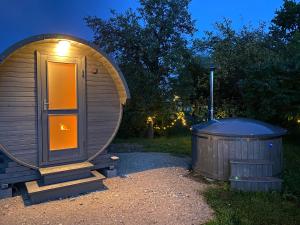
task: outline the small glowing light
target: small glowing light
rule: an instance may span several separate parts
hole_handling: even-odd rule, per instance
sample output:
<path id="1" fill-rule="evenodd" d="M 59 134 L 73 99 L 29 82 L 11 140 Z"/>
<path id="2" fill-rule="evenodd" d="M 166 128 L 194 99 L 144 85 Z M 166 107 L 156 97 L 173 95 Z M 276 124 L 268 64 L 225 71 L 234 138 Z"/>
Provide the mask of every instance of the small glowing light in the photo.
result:
<path id="1" fill-rule="evenodd" d="M 180 97 L 176 95 L 175 94 L 173 100 L 174 102 L 180 99 Z"/>
<path id="2" fill-rule="evenodd" d="M 63 131 L 69 131 L 70 130 L 69 127 L 68 129 L 66 125 L 62 124 L 60 124 L 60 130 Z"/>
<path id="3" fill-rule="evenodd" d="M 58 42 L 57 49 L 56 48 L 57 53 L 59 56 L 63 56 L 67 55 L 68 51 L 69 51 L 70 43 L 71 42 L 64 40 L 62 40 Z"/>
<path id="4" fill-rule="evenodd" d="M 176 112 L 176 118 L 171 121 L 170 124 L 160 127 L 156 124 L 155 123 L 155 116 L 148 116 L 146 122 L 147 124 L 151 124 L 155 126 L 152 127 L 157 130 L 166 130 L 175 126 L 175 125 L 178 121 L 181 122 L 182 126 L 187 126 L 187 121 L 186 121 L 184 112 Z"/>
<path id="5" fill-rule="evenodd" d="M 153 122 L 154 117 L 148 116 L 147 120 L 147 124 L 153 124 L 154 120 Z"/>
<path id="6" fill-rule="evenodd" d="M 269 148 L 272 148 L 273 147 L 273 143 L 269 143 Z"/>
<path id="7" fill-rule="evenodd" d="M 300 125 L 300 119 L 297 119 L 297 123 L 299 123 Z"/>

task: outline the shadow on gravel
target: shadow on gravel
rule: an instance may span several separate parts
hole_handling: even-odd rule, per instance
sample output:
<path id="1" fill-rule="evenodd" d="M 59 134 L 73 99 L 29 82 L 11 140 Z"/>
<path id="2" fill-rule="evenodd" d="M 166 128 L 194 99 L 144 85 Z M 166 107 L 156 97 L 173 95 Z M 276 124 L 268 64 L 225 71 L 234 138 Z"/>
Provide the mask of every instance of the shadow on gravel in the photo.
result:
<path id="1" fill-rule="evenodd" d="M 159 168 L 176 167 L 181 167 L 190 170 L 191 168 L 191 158 L 186 156 L 184 157 L 179 157 L 172 154 L 167 153 L 145 152 L 133 152 L 129 153 L 115 153 L 120 159 L 117 168 L 119 176 L 125 178 L 127 174 L 135 173 Z"/>

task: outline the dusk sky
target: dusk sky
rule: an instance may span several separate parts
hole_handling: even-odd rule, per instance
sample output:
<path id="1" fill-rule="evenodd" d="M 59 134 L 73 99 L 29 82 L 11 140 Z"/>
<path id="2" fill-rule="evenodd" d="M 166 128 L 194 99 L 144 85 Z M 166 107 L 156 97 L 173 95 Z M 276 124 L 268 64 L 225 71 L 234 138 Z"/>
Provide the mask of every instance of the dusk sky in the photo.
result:
<path id="1" fill-rule="evenodd" d="M 91 41 L 93 36 L 92 32 L 85 24 L 83 20 L 84 16 L 96 16 L 107 19 L 110 15 L 110 9 L 114 9 L 118 12 L 122 12 L 131 7 L 134 9 L 138 6 L 138 1 L 134 0 L 39 0 L 1 0 L 0 29 L 0 52 L 1 52 L 16 42 L 33 35 L 45 33 L 62 33 L 74 35 Z M 191 17 L 196 20 L 196 24 L 198 31 L 196 36 L 200 38 L 205 30 L 212 30 L 214 22 L 222 20 L 225 17 L 232 20 L 235 28 L 239 28 L 244 24 L 251 24 L 255 26 L 261 21 L 265 21 L 268 25 L 273 17 L 276 9 L 279 9 L 282 4 L 283 0 L 193 0 L 190 6 Z"/>

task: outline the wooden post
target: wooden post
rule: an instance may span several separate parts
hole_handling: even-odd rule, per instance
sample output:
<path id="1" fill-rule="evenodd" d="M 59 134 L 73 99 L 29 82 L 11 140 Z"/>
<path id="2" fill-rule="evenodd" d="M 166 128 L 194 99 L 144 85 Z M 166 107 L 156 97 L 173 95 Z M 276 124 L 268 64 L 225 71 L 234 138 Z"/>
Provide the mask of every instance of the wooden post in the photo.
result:
<path id="1" fill-rule="evenodd" d="M 154 132 L 153 125 L 153 121 L 149 121 L 147 125 L 148 125 L 147 134 L 147 138 L 152 139 L 154 138 Z"/>

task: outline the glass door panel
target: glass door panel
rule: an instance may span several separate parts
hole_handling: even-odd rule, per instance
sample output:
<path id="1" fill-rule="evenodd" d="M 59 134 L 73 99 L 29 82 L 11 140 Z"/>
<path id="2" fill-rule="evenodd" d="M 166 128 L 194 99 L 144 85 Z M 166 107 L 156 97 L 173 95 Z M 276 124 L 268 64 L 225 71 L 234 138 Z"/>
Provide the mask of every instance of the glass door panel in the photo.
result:
<path id="1" fill-rule="evenodd" d="M 74 149 L 78 148 L 78 144 L 77 139 L 78 141 L 77 133 L 78 135 L 77 123 L 78 125 L 77 119 L 77 115 L 71 114 L 73 115 L 50 115 L 48 116 L 49 122 L 48 120 L 49 134 L 49 147 L 50 151 L 57 151 L 67 149 Z"/>
<path id="2" fill-rule="evenodd" d="M 48 115 L 48 143 L 50 152 L 56 152 L 64 150 L 66 151 L 78 149 L 78 117 L 77 94 L 77 79 L 76 64 L 72 63 L 54 62 L 48 61 L 47 66 L 48 71 L 47 78 L 47 88 L 48 104 L 46 100 Z"/>
<path id="3" fill-rule="evenodd" d="M 77 95 L 76 68 L 76 64 L 69 63 L 48 62 L 48 74 L 47 78 L 48 88 L 48 109 L 51 110 L 77 109 Z"/>

